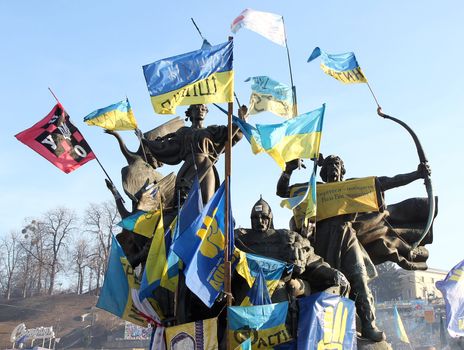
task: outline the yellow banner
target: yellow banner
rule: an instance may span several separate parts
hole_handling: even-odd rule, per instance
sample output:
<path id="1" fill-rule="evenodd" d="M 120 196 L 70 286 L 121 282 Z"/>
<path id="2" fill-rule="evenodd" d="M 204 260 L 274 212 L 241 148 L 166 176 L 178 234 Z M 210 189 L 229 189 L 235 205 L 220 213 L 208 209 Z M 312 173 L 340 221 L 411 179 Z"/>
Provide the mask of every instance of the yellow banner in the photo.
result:
<path id="1" fill-rule="evenodd" d="M 217 335 L 217 318 L 211 318 L 213 319 L 208 319 L 166 328 L 166 341 L 167 349 L 180 349 L 203 350 L 218 350 Z"/>
<path id="2" fill-rule="evenodd" d="M 161 114 L 174 114 L 177 106 L 181 105 L 200 104 L 218 103 L 227 102 L 233 102 L 234 82 L 234 71 L 228 71 L 226 72 L 218 72 L 211 75 L 204 79 L 182 87 L 176 90 L 164 94 L 150 97 L 156 113 Z"/>
<path id="3" fill-rule="evenodd" d="M 362 178 L 344 181 L 321 184 L 317 184 L 317 221 L 336 216 L 341 215 L 362 212 L 366 212 L 379 211 L 380 207 L 380 196 L 377 190 L 376 183 L 376 177 Z"/>

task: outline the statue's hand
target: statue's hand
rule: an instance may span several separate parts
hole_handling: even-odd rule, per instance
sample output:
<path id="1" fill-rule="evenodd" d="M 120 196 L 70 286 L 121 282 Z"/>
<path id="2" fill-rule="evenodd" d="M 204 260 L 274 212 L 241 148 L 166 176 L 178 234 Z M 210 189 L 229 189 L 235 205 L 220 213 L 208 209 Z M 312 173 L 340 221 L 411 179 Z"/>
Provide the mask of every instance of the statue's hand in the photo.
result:
<path id="1" fill-rule="evenodd" d="M 336 279 L 335 283 L 340 287 L 340 294 L 343 296 L 347 296 L 350 290 L 350 284 L 343 273 L 337 270 L 336 273 Z"/>
<path id="2" fill-rule="evenodd" d="M 145 137 L 144 136 L 142 132 L 139 128 L 136 128 L 134 131 L 135 134 L 139 140 L 141 140 Z"/>
<path id="3" fill-rule="evenodd" d="M 246 105 L 243 105 L 239 108 L 238 113 L 239 118 L 245 121 L 247 121 L 246 120 L 248 116 L 248 109 Z"/>
<path id="4" fill-rule="evenodd" d="M 111 192 L 115 198 L 116 200 L 120 198 L 121 198 L 121 196 L 118 191 L 114 184 L 112 182 L 105 178 L 105 182 L 107 187 Z"/>
<path id="5" fill-rule="evenodd" d="M 424 178 L 431 175 L 431 169 L 428 163 L 420 163 L 418 166 L 417 171 L 420 177 L 420 178 Z"/>
<path id="6" fill-rule="evenodd" d="M 300 168 L 301 167 L 305 168 L 307 167 L 303 164 L 303 160 L 301 159 L 295 159 L 288 162 L 286 162 L 286 165 L 285 172 L 290 174 L 291 173 L 295 170 Z"/>

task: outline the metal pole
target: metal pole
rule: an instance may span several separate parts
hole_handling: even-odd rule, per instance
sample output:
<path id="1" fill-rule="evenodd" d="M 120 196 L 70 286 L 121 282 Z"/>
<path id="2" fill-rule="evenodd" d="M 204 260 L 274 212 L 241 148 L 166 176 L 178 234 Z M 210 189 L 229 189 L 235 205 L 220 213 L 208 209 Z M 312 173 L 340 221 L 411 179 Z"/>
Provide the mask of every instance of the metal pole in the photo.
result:
<path id="1" fill-rule="evenodd" d="M 296 91 L 296 87 L 294 86 L 292 70 L 290 56 L 288 45 L 287 37 L 285 29 L 285 25 L 283 16 L 282 15 L 282 20 L 284 28 L 285 38 L 285 43 L 287 54 L 289 70 L 291 83 L 292 88 L 293 106 L 293 117 L 297 116 L 298 115 L 297 102 Z"/>

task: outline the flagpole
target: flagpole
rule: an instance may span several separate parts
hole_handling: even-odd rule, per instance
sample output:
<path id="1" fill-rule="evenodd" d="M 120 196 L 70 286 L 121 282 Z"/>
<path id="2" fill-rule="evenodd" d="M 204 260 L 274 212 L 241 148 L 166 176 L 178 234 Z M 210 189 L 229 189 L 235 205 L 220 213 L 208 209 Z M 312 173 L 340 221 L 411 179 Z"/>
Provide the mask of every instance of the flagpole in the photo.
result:
<path id="1" fill-rule="evenodd" d="M 287 54 L 289 70 L 291 82 L 292 89 L 293 105 L 293 117 L 297 116 L 298 115 L 297 102 L 296 91 L 296 87 L 294 84 L 292 70 L 290 56 L 289 50 L 287 37 L 285 27 L 284 18 L 282 15 L 283 28 L 284 26 L 285 43 Z"/>
<path id="2" fill-rule="evenodd" d="M 376 102 L 378 108 L 382 108 L 381 107 L 371 87 L 369 83 L 369 82 L 366 81 L 366 83 L 375 101 L 375 104 Z"/>
<path id="3" fill-rule="evenodd" d="M 92 151 L 94 154 L 96 160 L 103 171 L 110 182 L 114 185 L 114 183 L 107 172 L 101 163 L 93 150 Z M 59 105 L 62 107 L 62 108 L 64 112 L 65 110 L 61 103 L 49 86 L 48 89 Z M 123 203 L 124 203 L 124 201 L 121 196 L 121 198 Z"/>
<path id="4" fill-rule="evenodd" d="M 233 102 L 228 102 L 228 107 L 227 140 L 225 150 L 225 222 L 224 252 L 224 291 L 226 295 L 227 306 L 232 306 L 231 281 L 231 264 L 229 260 L 229 237 L 231 233 L 230 230 L 230 182 L 232 159 L 232 124 Z M 229 347 L 229 338 L 226 331 L 226 340 L 227 350 Z M 234 37 L 228 37 L 228 41 L 232 41 Z"/>

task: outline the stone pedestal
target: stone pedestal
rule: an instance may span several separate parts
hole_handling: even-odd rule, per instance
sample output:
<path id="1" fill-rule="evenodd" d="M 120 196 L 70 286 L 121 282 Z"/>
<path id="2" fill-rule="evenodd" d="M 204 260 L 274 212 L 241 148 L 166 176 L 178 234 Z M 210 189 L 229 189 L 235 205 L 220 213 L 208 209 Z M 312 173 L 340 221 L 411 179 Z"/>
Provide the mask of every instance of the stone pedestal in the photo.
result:
<path id="1" fill-rule="evenodd" d="M 358 336 L 357 339 L 357 349 L 360 350 L 393 350 L 393 349 L 389 343 L 385 341 L 378 342 L 374 342 L 365 338 L 362 338 Z"/>

